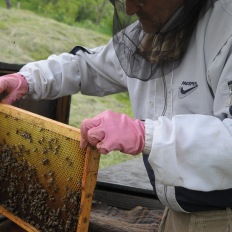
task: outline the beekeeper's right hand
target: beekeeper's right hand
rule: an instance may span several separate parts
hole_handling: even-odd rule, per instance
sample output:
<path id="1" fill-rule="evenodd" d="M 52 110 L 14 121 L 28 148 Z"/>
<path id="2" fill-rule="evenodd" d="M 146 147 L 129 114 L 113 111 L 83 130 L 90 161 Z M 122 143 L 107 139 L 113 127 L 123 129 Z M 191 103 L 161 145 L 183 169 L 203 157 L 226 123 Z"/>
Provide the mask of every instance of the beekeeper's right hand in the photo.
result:
<path id="1" fill-rule="evenodd" d="M 144 122 L 140 121 L 141 120 L 131 118 L 127 115 L 107 110 L 98 115 L 93 118 L 89 119 L 85 119 L 81 124 L 81 139 L 80 146 L 85 149 L 87 145 L 90 144 L 94 146 L 98 149 L 101 154 L 107 154 L 114 150 L 120 151 L 127 154 L 136 155 L 140 153 L 144 150 L 145 142 L 145 131 Z"/>
<path id="2" fill-rule="evenodd" d="M 13 73 L 15 74 L 11 74 L 5 75 L 0 77 L 0 93 L 6 94 L 2 100 L 2 103 L 8 104 L 12 104 L 17 100 L 18 100 L 28 93 L 28 83 L 26 79 L 22 75 L 18 73 Z"/>

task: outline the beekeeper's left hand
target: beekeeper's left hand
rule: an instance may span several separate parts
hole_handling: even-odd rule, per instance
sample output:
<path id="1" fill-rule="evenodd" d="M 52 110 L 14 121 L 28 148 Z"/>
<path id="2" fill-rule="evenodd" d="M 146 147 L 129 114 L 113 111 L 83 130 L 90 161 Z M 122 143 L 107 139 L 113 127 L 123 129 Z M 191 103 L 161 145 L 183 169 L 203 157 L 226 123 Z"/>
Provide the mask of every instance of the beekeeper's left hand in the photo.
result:
<path id="1" fill-rule="evenodd" d="M 95 145 L 101 154 L 106 154 L 114 150 L 117 150 L 129 154 L 134 155 L 138 154 L 142 152 L 144 148 L 145 138 L 145 130 L 143 121 L 133 119 L 124 114 L 116 113 L 108 110 L 102 113 L 91 119 L 86 119 L 82 122 L 81 127 L 81 147 L 84 148 L 86 147 L 88 143 Z"/>

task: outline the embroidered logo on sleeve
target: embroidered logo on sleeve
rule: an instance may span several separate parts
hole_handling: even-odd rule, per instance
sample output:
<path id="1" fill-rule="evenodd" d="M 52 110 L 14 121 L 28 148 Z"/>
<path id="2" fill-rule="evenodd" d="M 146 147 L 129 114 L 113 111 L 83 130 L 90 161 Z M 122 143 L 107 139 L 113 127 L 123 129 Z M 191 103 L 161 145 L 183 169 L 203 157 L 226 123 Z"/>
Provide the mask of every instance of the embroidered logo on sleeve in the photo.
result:
<path id="1" fill-rule="evenodd" d="M 197 82 L 191 82 L 183 81 L 180 87 L 179 88 L 178 97 L 181 99 L 187 96 L 193 92 L 198 88 L 198 86 Z"/>

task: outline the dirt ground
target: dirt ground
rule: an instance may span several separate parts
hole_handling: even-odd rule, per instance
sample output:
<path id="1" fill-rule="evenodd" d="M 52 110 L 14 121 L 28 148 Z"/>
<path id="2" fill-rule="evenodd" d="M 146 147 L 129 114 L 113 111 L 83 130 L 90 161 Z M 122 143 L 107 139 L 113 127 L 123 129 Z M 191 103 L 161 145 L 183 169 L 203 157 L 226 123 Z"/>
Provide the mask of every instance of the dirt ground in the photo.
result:
<path id="1" fill-rule="evenodd" d="M 88 232 L 157 232 L 162 217 L 163 211 L 161 210 L 149 210 L 146 208 L 138 206 L 131 210 L 125 210 L 105 205 L 97 202 L 93 202 L 93 204 L 91 212 L 89 228 Z M 1 214 L 0 216 L 0 232 L 25 232 L 25 231 L 9 220 L 3 220 L 1 223 Z"/>

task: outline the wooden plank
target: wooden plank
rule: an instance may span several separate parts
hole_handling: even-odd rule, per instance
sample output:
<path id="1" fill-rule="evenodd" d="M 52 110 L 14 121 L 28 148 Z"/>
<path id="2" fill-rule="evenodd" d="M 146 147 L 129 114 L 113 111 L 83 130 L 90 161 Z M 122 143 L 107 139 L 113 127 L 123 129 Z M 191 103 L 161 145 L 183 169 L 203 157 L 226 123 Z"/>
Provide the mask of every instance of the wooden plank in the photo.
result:
<path id="1" fill-rule="evenodd" d="M 163 208 L 156 196 L 152 187 L 145 168 L 142 157 L 138 157 L 119 164 L 113 165 L 109 167 L 99 170 L 97 182 L 97 187 L 95 191 L 95 200 L 117 207 L 121 207 L 125 209 L 131 209 L 138 205 L 149 208 L 150 209 Z"/>
<path id="2" fill-rule="evenodd" d="M 56 121 L 34 113 L 19 108 L 15 108 L 14 106 L 4 104 L 0 104 L 0 111 L 6 114 L 19 119 L 25 122 L 29 122 L 34 125 L 39 126 L 43 129 L 57 133 L 68 137 L 80 141 L 80 130 L 77 128 Z"/>
<path id="3" fill-rule="evenodd" d="M 81 202 L 79 219 L 78 228 L 77 232 L 81 232 L 88 231 L 88 228 L 90 219 L 90 215 L 94 190 L 96 185 L 98 169 L 99 165 L 100 158 L 100 154 L 94 149 L 90 152 L 90 151 L 89 147 L 87 150 L 86 157 L 86 163 L 83 176 L 82 193 L 82 197 Z"/>
<path id="4" fill-rule="evenodd" d="M 22 228 L 29 232 L 39 232 L 39 231 L 28 223 L 24 221 L 18 217 L 14 215 L 3 207 L 1 205 L 0 208 L 0 213 L 8 218 L 12 221 L 14 222 Z"/>
<path id="5" fill-rule="evenodd" d="M 129 160 L 115 165 L 110 166 L 106 168 L 99 170 L 98 179 L 98 184 L 96 185 L 108 187 L 113 186 L 113 188 L 117 188 L 133 191 L 133 187 L 135 192 L 139 192 L 138 191 L 143 193 L 154 194 L 153 189 L 152 187 L 145 168 L 142 157 L 140 155 L 140 157 Z"/>
<path id="6" fill-rule="evenodd" d="M 123 209 L 132 209 L 135 207 L 140 206 L 145 207 L 149 209 L 159 209 L 161 210 L 165 208 L 163 206 L 157 199 L 148 197 L 141 195 L 132 195 L 132 194 L 121 191 L 113 191 L 108 189 L 104 190 L 100 189 L 97 188 L 95 191 L 94 198 L 96 201 L 101 202 L 110 206 L 111 206 Z"/>
<path id="7" fill-rule="evenodd" d="M 14 72 L 18 72 L 20 68 L 21 69 L 23 65 L 24 64 L 12 64 L 8 63 L 0 62 L 0 75 L 4 75 L 9 74 Z"/>
<path id="8" fill-rule="evenodd" d="M 55 120 L 63 123 L 67 124 L 69 123 L 69 119 L 71 103 L 71 96 L 65 96 L 57 99 L 56 109 Z"/>

